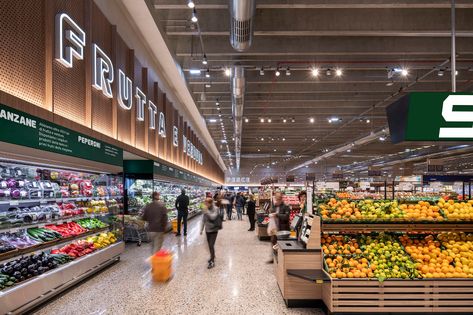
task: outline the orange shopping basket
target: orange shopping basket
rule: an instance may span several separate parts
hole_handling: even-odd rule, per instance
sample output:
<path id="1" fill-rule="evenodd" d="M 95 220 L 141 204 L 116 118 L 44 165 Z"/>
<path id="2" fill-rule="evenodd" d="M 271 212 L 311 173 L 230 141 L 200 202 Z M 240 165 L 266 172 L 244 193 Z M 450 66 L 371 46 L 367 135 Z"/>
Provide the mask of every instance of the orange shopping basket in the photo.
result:
<path id="1" fill-rule="evenodd" d="M 157 282 L 166 282 L 171 278 L 172 274 L 172 264 L 173 258 L 171 252 L 164 250 L 160 250 L 151 257 L 152 273 L 153 280 Z"/>

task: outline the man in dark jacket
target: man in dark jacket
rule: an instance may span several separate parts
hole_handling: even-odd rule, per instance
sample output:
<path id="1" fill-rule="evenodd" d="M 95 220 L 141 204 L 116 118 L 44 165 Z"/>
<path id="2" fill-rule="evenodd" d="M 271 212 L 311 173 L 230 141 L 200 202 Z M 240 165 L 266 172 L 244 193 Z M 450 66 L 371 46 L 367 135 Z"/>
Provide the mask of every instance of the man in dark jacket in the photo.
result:
<path id="1" fill-rule="evenodd" d="M 231 194 L 228 190 L 225 196 L 226 201 L 227 199 L 227 205 L 226 203 L 227 209 L 227 220 L 231 220 L 232 216 L 234 202 L 235 198 L 234 198 L 233 194 Z"/>
<path id="2" fill-rule="evenodd" d="M 143 210 L 143 214 L 142 219 L 148 223 L 148 230 L 150 234 L 152 241 L 152 254 L 160 250 L 162 246 L 164 238 L 164 232 L 166 231 L 167 223 L 168 223 L 167 210 L 163 202 L 159 200 L 160 196 L 159 192 L 153 192 L 152 197 L 152 202 L 145 206 Z"/>
<path id="3" fill-rule="evenodd" d="M 243 209 L 245 205 L 246 201 L 242 194 L 243 193 L 238 192 L 235 201 L 235 203 L 237 211 L 237 218 L 238 220 L 242 220 L 243 219 L 242 217 Z"/>
<path id="4" fill-rule="evenodd" d="M 177 231 L 176 236 L 180 236 L 181 226 L 181 222 L 183 219 L 184 231 L 184 236 L 188 235 L 187 234 L 187 221 L 188 215 L 189 197 L 185 194 L 185 190 L 183 189 L 182 188 L 181 193 L 182 194 L 177 197 L 175 202 L 175 206 L 178 212 L 177 221 Z"/>

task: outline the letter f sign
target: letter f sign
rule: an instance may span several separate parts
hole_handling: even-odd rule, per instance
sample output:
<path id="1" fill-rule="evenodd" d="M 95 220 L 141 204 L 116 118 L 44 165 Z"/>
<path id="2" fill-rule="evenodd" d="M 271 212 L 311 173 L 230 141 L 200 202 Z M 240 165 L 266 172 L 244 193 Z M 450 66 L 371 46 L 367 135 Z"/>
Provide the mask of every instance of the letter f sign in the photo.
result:
<path id="1" fill-rule="evenodd" d="M 73 67 L 73 57 L 79 60 L 83 60 L 84 56 L 84 51 L 86 36 L 84 31 L 65 13 L 56 14 L 55 29 L 56 27 L 56 41 L 55 46 L 56 60 L 68 68 Z"/>

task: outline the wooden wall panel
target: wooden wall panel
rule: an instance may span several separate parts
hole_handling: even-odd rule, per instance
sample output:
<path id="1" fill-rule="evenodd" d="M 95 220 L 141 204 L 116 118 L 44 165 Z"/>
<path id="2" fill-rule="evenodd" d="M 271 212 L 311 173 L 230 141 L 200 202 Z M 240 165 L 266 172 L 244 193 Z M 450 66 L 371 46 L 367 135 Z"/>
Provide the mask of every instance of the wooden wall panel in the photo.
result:
<path id="1" fill-rule="evenodd" d="M 135 123 L 135 147 L 144 151 L 145 151 L 145 133 L 146 129 L 143 121 L 139 121 L 136 119 L 137 115 L 136 116 L 137 110 L 137 100 L 135 97 L 134 102 L 135 106 L 133 106 L 132 111 L 134 112 L 134 116 L 133 120 Z M 143 68 L 138 60 L 135 55 L 134 66 L 134 82 L 135 86 L 142 87 L 142 76 Z M 145 109 L 145 111 L 145 117 L 147 114 Z"/>
<path id="2" fill-rule="evenodd" d="M 45 33 L 37 30 L 43 30 L 46 22 L 49 25 L 54 24 L 54 20 L 45 22 L 45 18 L 44 10 L 46 10 L 44 1 L 30 1 L 2 0 L 0 4 L 1 19 L 0 26 L 0 89 L 6 92 L 23 99 L 38 106 L 44 107 L 45 93 L 45 83 L 44 79 L 45 63 Z M 49 39 L 54 34 L 48 34 Z"/>
<path id="3" fill-rule="evenodd" d="M 86 102 L 85 98 L 86 92 L 85 72 L 86 64 L 90 66 L 90 49 L 84 49 L 85 58 L 82 60 L 73 59 L 73 68 L 67 68 L 54 59 L 53 65 L 53 107 L 54 113 L 89 127 L 86 110 Z M 86 20 L 84 12 L 86 11 L 87 1 L 66 1 L 56 0 L 54 4 L 54 12 L 67 12 L 76 23 L 85 28 Z M 90 36 L 86 36 L 88 47 L 90 47 Z M 32 1 L 26 2 L 22 1 L 27 7 Z M 31 66 L 29 63 L 27 66 Z"/>
<path id="4" fill-rule="evenodd" d="M 116 45 L 117 47 L 115 65 L 115 77 L 118 78 L 118 69 L 121 69 L 129 78 L 133 79 L 133 74 L 132 59 L 134 58 L 133 51 L 128 48 L 122 39 L 118 36 Z M 134 130 L 134 126 L 132 130 L 132 110 L 126 110 L 117 105 L 117 140 L 124 142 L 124 143 L 132 145 L 132 136 L 131 131 Z M 115 93 L 114 99 L 116 99 L 118 93 Z"/>
<path id="5" fill-rule="evenodd" d="M 154 103 L 157 107 L 159 113 L 159 98 L 160 90 L 159 92 L 158 82 L 153 82 L 153 95 Z M 156 132 L 154 137 L 155 141 L 155 156 L 159 157 L 160 155 L 159 146 L 160 142 L 160 138 L 158 132 Z M 157 120 L 157 128 L 159 128 L 159 117 Z"/>
<path id="6" fill-rule="evenodd" d="M 174 126 L 178 128 L 179 128 L 179 116 L 178 112 L 174 107 L 173 109 L 173 123 L 171 127 L 171 135 L 170 140 L 173 152 L 174 159 L 174 163 L 177 165 L 179 165 L 180 157 L 180 155 L 176 146 L 174 146 Z"/>
<path id="7" fill-rule="evenodd" d="M 113 136 L 113 124 L 111 124 L 112 110 L 112 99 L 105 96 L 102 91 L 92 88 L 92 129 L 96 130 L 109 136 Z M 105 54 L 111 59 L 113 51 L 112 46 L 112 27 L 103 14 L 96 5 L 92 2 L 92 13 L 91 17 L 94 25 L 92 28 L 92 35 L 91 37 L 92 43 L 96 43 Z M 92 48 L 90 48 L 85 50 L 90 52 Z"/>
<path id="8" fill-rule="evenodd" d="M 166 122 L 166 136 L 165 140 L 166 152 L 166 160 L 169 161 L 173 162 L 172 150 L 170 138 L 170 127 L 172 123 L 172 113 L 173 111 L 172 104 L 166 96 L 165 103 L 164 111 Z"/>
<path id="9" fill-rule="evenodd" d="M 156 137 L 158 130 L 159 117 L 159 113 L 158 113 L 155 118 L 155 129 L 150 129 L 148 124 L 148 153 L 155 155 L 157 154 L 156 147 Z M 157 102 L 154 91 L 155 81 L 155 77 L 154 73 L 150 70 L 148 70 L 147 85 L 146 93 L 151 101 L 152 102 L 157 106 Z"/>
<path id="10" fill-rule="evenodd" d="M 166 155 L 165 138 L 159 136 L 158 145 L 158 149 L 159 157 L 163 159 L 166 159 Z M 166 94 L 159 90 L 158 101 L 158 110 L 159 112 L 163 112 L 165 107 L 165 104 Z"/>

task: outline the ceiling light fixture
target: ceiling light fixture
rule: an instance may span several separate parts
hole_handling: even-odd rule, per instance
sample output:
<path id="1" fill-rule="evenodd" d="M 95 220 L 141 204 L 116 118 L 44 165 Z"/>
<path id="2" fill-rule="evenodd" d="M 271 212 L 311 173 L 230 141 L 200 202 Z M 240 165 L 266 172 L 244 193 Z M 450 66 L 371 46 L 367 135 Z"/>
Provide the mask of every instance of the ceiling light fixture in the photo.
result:
<path id="1" fill-rule="evenodd" d="M 379 139 L 381 141 L 385 141 L 386 139 L 384 136 L 380 136 Z"/>
<path id="2" fill-rule="evenodd" d="M 192 9 L 195 7 L 195 3 L 191 0 L 189 0 L 187 6 Z"/>
<path id="3" fill-rule="evenodd" d="M 437 75 L 440 77 L 444 76 L 444 70 L 443 69 L 439 69 Z"/>
<path id="4" fill-rule="evenodd" d="M 315 121 L 316 120 L 312 117 L 309 119 L 310 123 L 314 123 Z"/>
<path id="5" fill-rule="evenodd" d="M 394 85 L 394 81 L 390 81 L 386 83 L 386 86 L 390 86 Z"/>
<path id="6" fill-rule="evenodd" d="M 261 141 L 264 141 L 264 139 L 265 138 L 261 137 Z"/>
<path id="7" fill-rule="evenodd" d="M 319 70 L 316 68 L 314 68 L 311 70 L 312 76 L 317 77 L 319 74 Z"/>
<path id="8" fill-rule="evenodd" d="M 265 72 L 264 74 L 264 69 L 265 68 L 261 67 L 259 72 L 260 76 L 264 76 Z"/>
<path id="9" fill-rule="evenodd" d="M 201 74 L 201 70 L 199 69 L 190 69 L 189 72 L 191 75 L 199 75 Z"/>
<path id="10" fill-rule="evenodd" d="M 193 9 L 191 20 L 193 23 L 196 23 L 198 20 L 195 7 Z"/>
<path id="11" fill-rule="evenodd" d="M 207 59 L 206 54 L 203 55 L 202 64 L 207 65 L 208 63 Z"/>
<path id="12" fill-rule="evenodd" d="M 284 122 L 282 123 L 286 123 L 287 121 L 288 120 L 284 118 L 282 121 Z"/>
<path id="13" fill-rule="evenodd" d="M 211 88 L 211 84 L 210 83 L 206 83 L 205 86 L 207 88 Z"/>
<path id="14" fill-rule="evenodd" d="M 286 70 L 286 76 L 290 76 L 291 74 L 289 66 Z"/>
<path id="15" fill-rule="evenodd" d="M 336 72 L 336 76 L 342 76 L 343 73 L 341 69 L 337 69 Z"/>
<path id="16" fill-rule="evenodd" d="M 279 77 L 280 75 L 279 67 L 277 68 L 275 73 L 276 77 Z"/>
<path id="17" fill-rule="evenodd" d="M 260 121 L 262 123 L 264 123 L 265 122 L 264 118 L 261 118 Z"/>
<path id="18" fill-rule="evenodd" d="M 458 70 L 456 70 L 455 73 L 456 77 L 459 73 Z"/>
<path id="19" fill-rule="evenodd" d="M 213 123 L 217 122 L 217 119 L 209 119 L 209 122 L 212 123 Z"/>
<path id="20" fill-rule="evenodd" d="M 224 71 L 226 76 L 230 76 L 231 72 L 231 70 L 227 68 L 226 67 L 225 71 Z"/>
<path id="21" fill-rule="evenodd" d="M 370 123 L 370 119 L 366 119 L 366 123 Z"/>
<path id="22" fill-rule="evenodd" d="M 327 69 L 326 74 L 327 76 L 331 76 L 332 74 L 331 70 L 329 69 Z"/>
<path id="23" fill-rule="evenodd" d="M 290 150 L 288 150 L 287 153 L 290 154 L 293 152 Z"/>
<path id="24" fill-rule="evenodd" d="M 409 73 L 407 69 L 401 69 L 401 75 L 403 76 L 407 76 Z"/>
<path id="25" fill-rule="evenodd" d="M 249 121 L 249 119 L 247 118 L 245 118 L 245 123 L 248 123 Z"/>
<path id="26" fill-rule="evenodd" d="M 210 78 L 210 71 L 208 68 L 205 75 L 206 78 Z"/>
<path id="27" fill-rule="evenodd" d="M 292 118 L 291 122 L 294 123 L 295 123 L 295 118 Z"/>
<path id="28" fill-rule="evenodd" d="M 267 120 L 268 123 L 271 123 L 272 121 L 269 117 Z"/>

